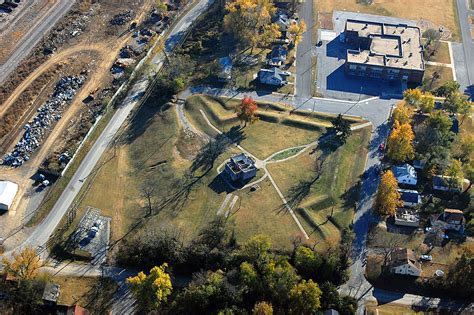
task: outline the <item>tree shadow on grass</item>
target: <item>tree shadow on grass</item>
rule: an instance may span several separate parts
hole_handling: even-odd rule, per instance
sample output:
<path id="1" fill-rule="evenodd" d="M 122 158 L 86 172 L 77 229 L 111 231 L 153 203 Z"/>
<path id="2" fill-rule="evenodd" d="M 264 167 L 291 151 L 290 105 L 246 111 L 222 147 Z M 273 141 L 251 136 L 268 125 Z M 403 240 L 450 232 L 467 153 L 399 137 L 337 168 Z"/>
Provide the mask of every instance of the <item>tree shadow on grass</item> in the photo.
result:
<path id="1" fill-rule="evenodd" d="M 166 119 L 166 116 L 161 114 L 171 108 L 170 104 L 162 100 L 149 99 L 141 106 L 136 114 L 130 121 L 128 129 L 125 136 L 121 137 L 120 142 L 124 144 L 129 144 L 133 142 L 138 138 L 144 134 L 147 129 L 153 122 L 155 115 L 162 115 L 162 119 Z"/>
<path id="2" fill-rule="evenodd" d="M 243 132 L 241 127 L 235 126 L 228 131 L 218 135 L 213 139 L 209 140 L 209 141 L 199 152 L 194 159 L 192 164 L 190 168 L 190 173 L 195 174 L 199 172 L 205 172 L 213 168 L 216 160 L 235 143 L 238 144 L 246 138 Z"/>
<path id="3" fill-rule="evenodd" d="M 322 151 L 320 156 L 316 160 L 314 166 L 314 174 L 311 179 L 307 180 L 301 180 L 295 185 L 289 189 L 286 199 L 287 203 L 291 208 L 295 208 L 299 206 L 304 199 L 310 194 L 312 186 L 316 183 L 322 174 L 323 170 L 324 163 L 327 158 L 331 153 L 327 151 Z M 280 212 L 285 212 L 288 210 L 285 204 L 283 204 L 277 209 L 279 213 Z"/>

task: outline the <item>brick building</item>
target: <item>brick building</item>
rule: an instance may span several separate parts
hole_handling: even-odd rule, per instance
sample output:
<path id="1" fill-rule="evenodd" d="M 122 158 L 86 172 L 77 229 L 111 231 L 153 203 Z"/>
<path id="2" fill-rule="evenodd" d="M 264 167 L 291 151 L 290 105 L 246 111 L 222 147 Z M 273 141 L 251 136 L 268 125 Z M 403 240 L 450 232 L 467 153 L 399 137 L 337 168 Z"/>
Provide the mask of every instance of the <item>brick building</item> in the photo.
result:
<path id="1" fill-rule="evenodd" d="M 343 39 L 353 48 L 347 50 L 345 69 L 347 74 L 396 81 L 403 81 L 418 84 L 422 83 L 425 67 L 423 57 L 423 47 L 421 43 L 421 33 L 418 27 L 401 24 L 390 24 L 348 19 L 346 23 Z"/>

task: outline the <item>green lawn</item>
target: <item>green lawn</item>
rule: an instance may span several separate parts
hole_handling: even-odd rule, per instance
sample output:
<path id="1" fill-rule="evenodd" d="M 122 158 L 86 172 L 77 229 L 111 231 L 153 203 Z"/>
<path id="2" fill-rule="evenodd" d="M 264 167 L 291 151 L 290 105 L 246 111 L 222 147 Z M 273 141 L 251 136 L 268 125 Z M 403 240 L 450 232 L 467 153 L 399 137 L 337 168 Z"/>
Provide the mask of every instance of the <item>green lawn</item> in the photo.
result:
<path id="1" fill-rule="evenodd" d="M 365 166 L 368 142 L 370 137 L 370 128 L 364 128 L 350 136 L 346 144 L 330 154 L 323 164 L 321 176 L 313 184 L 309 185 L 316 176 L 316 160 L 322 152 L 311 154 L 308 150 L 296 158 L 282 163 L 268 165 L 268 169 L 288 201 L 295 200 L 294 207 L 298 207 L 297 214 L 304 223 L 308 232 L 315 233 L 316 239 L 323 238 L 329 242 L 337 242 L 339 238 L 339 232 L 342 228 L 346 227 L 352 222 L 354 202 L 357 200 L 358 194 L 357 184 Z M 304 196 L 299 198 L 296 196 Z"/>

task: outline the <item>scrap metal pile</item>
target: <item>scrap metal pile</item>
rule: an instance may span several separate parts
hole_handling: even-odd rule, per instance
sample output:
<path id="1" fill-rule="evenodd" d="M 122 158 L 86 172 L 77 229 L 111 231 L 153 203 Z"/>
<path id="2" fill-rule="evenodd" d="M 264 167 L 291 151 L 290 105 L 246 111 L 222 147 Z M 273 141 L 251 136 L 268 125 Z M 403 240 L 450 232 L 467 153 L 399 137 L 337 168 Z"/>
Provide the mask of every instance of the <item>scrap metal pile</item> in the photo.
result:
<path id="1" fill-rule="evenodd" d="M 15 167 L 21 166 L 24 162 L 29 160 L 31 153 L 35 151 L 39 146 L 45 135 L 45 131 L 49 129 L 61 118 L 65 105 L 72 100 L 77 91 L 85 81 L 85 76 L 81 75 L 79 76 L 67 76 L 60 79 L 56 85 L 50 98 L 42 105 L 38 108 L 36 116 L 28 123 L 24 127 L 25 131 L 21 139 L 15 146 L 12 152 L 4 156 L 2 163 L 3 164 Z"/>

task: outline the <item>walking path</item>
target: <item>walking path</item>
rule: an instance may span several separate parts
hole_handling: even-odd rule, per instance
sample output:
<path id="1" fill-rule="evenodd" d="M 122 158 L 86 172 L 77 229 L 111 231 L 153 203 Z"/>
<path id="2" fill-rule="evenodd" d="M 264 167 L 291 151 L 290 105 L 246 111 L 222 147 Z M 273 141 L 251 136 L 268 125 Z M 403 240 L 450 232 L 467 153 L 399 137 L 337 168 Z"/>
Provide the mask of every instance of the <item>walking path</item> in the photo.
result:
<path id="1" fill-rule="evenodd" d="M 290 214 L 300 230 L 303 235 L 306 239 L 309 239 L 309 236 L 296 216 L 293 210 L 286 200 L 281 191 L 268 171 L 266 167 L 266 160 L 261 160 L 257 158 L 251 153 L 245 149 L 241 146 L 231 140 L 232 139 L 226 138 L 231 142 L 244 153 L 252 158 L 255 162 L 256 167 L 263 170 L 266 175 L 257 181 L 262 181 L 264 177 L 268 177 L 273 186 L 277 192 L 283 203 L 283 204 Z M 200 111 L 206 122 L 211 128 L 219 134 L 224 134 L 220 130 L 211 123 L 208 118 L 204 111 L 200 110 Z M 248 184 L 240 189 L 244 189 L 248 187 L 256 184 L 257 182 L 253 182 Z M 222 168 L 222 165 L 217 168 Z M 224 204 L 222 207 L 226 208 Z M 190 124 L 189 122 L 186 123 Z"/>

